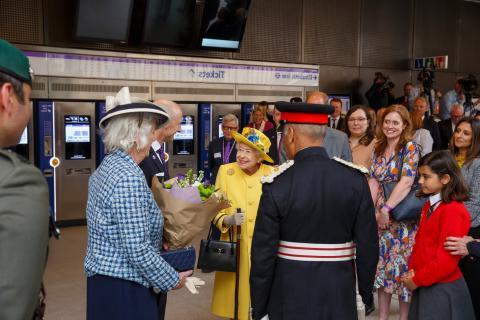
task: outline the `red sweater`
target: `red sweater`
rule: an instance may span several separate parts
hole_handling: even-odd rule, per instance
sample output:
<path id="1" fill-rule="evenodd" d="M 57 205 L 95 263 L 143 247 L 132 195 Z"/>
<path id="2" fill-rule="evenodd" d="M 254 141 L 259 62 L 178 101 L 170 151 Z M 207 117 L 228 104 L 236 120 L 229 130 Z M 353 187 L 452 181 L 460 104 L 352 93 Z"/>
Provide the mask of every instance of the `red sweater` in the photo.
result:
<path id="1" fill-rule="evenodd" d="M 413 280 L 417 286 L 428 286 L 438 283 L 445 283 L 452 282 L 460 278 L 462 274 L 458 266 L 461 256 L 454 256 L 444 249 L 444 243 L 448 236 L 462 237 L 468 234 L 470 226 L 470 216 L 463 203 L 454 201 L 447 203 L 442 202 L 429 218 L 426 217 L 429 206 L 428 200 L 423 208 L 419 227 L 410 259 L 409 264 L 409 270 L 413 269 L 415 273 Z"/>

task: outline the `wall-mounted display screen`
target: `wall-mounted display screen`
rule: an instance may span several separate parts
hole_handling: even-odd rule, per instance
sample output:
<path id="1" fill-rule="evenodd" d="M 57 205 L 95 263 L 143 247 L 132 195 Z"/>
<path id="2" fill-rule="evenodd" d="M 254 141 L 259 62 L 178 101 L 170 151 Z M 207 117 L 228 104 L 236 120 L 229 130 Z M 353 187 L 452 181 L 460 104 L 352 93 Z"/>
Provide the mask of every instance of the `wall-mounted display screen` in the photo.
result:
<path id="1" fill-rule="evenodd" d="M 192 35 L 192 26 L 194 19 L 195 0 L 148 0 L 145 17 L 144 33 L 143 38 L 144 42 L 154 44 L 169 46 L 187 46 L 190 42 Z"/>
<path id="2" fill-rule="evenodd" d="M 90 137 L 91 123 L 90 116 L 86 115 L 65 115 L 64 118 L 65 144 L 65 158 L 68 160 L 82 160 L 91 158 L 91 135 Z"/>
<path id="3" fill-rule="evenodd" d="M 194 130 L 194 117 L 190 115 L 185 115 L 187 116 L 183 116 L 181 124 L 181 130 L 174 135 L 173 142 L 173 155 L 189 155 L 194 154 L 194 137 L 195 139 Z"/>
<path id="4" fill-rule="evenodd" d="M 23 145 L 28 144 L 28 127 L 26 127 L 23 132 L 21 136 L 20 140 L 18 144 L 19 144 Z"/>
<path id="5" fill-rule="evenodd" d="M 134 0 L 78 0 L 77 17 L 75 27 L 75 37 L 80 39 L 101 40 L 116 42 L 128 42 L 129 33 Z"/>
<path id="6" fill-rule="evenodd" d="M 242 40 L 246 23 L 250 0 L 207 0 L 205 4 L 200 39 L 200 46 L 203 48 L 219 48 L 227 50 L 238 50 Z"/>
<path id="7" fill-rule="evenodd" d="M 218 134 L 218 138 L 219 138 L 223 137 L 223 133 L 222 126 L 223 116 L 219 116 L 217 120 Z"/>
<path id="8" fill-rule="evenodd" d="M 342 113 L 345 114 L 347 113 L 351 106 L 351 99 L 350 95 L 332 94 L 328 94 L 329 98 L 328 103 L 334 98 L 340 99 L 342 102 Z"/>

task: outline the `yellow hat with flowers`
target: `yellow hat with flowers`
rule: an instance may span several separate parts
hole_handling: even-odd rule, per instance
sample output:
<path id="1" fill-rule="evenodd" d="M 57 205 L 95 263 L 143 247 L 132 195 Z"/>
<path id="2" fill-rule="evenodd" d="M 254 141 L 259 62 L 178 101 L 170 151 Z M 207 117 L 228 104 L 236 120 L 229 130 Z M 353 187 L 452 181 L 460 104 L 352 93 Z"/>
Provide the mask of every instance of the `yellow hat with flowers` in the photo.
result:
<path id="1" fill-rule="evenodd" d="M 260 152 L 266 161 L 271 163 L 275 162 L 267 154 L 271 145 L 270 139 L 260 131 L 256 129 L 249 127 L 245 127 L 241 134 L 237 132 L 232 132 L 233 137 L 237 143 L 243 143 Z"/>

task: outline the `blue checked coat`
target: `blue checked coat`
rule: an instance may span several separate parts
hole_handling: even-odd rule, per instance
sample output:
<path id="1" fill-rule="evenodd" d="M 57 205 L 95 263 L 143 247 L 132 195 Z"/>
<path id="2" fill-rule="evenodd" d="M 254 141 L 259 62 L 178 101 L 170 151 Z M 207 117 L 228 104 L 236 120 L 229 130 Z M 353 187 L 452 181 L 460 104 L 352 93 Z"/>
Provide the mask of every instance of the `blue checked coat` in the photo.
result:
<path id="1" fill-rule="evenodd" d="M 84 267 L 87 277 L 97 274 L 133 281 L 147 287 L 153 287 L 167 292 L 179 283 L 178 273 L 160 256 L 163 222 L 163 217 L 147 185 L 143 172 L 128 154 L 122 151 L 116 151 L 105 157 L 98 169 L 94 172 L 89 181 L 89 186 L 87 210 L 88 243 Z"/>

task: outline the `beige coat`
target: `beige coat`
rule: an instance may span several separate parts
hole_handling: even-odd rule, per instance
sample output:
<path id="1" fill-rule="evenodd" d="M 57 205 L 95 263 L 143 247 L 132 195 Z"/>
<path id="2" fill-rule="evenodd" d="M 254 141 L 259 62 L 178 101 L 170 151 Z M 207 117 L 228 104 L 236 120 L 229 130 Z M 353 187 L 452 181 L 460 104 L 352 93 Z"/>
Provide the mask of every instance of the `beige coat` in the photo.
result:
<path id="1" fill-rule="evenodd" d="M 254 228 L 260 199 L 262 191 L 262 186 L 260 180 L 262 176 L 268 175 L 273 171 L 272 167 L 262 164 L 258 171 L 254 174 L 250 176 L 244 173 L 235 162 L 221 166 L 218 172 L 216 183 L 216 187 L 223 191 L 231 202 L 232 206 L 228 209 L 222 211 L 216 216 L 219 217 L 225 213 L 230 214 L 235 212 L 237 208 L 241 208 L 245 215 L 245 220 L 241 228 L 240 270 L 239 289 L 239 319 L 249 319 L 250 299 L 250 288 L 249 283 L 251 246 Z M 235 273 L 225 272 L 216 272 L 214 286 L 212 304 L 212 312 L 218 316 L 230 318 L 234 318 L 234 305 Z M 223 217 L 217 222 L 217 227 L 222 230 L 221 240 L 228 240 L 228 229 L 223 224 Z"/>

